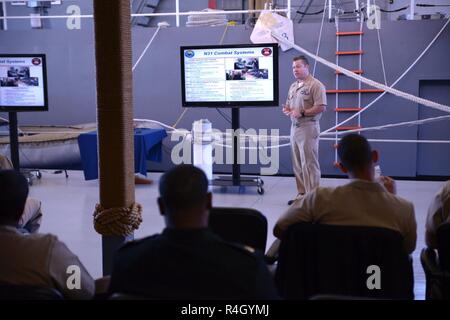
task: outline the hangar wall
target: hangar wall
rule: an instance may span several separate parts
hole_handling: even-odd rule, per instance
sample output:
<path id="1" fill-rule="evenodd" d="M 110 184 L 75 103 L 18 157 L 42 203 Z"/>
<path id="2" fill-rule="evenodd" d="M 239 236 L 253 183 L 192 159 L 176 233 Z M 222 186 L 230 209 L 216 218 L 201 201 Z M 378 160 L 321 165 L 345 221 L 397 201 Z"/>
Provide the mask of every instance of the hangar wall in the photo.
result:
<path id="1" fill-rule="evenodd" d="M 81 30 L 68 30 L 62 27 L 44 30 L 16 30 L 0 31 L 0 53 L 46 53 L 48 62 L 49 113 L 19 113 L 19 124 L 75 124 L 96 121 L 95 94 L 94 38 L 92 20 L 83 20 Z M 181 113 L 181 96 L 179 46 L 218 44 L 224 31 L 224 27 L 171 28 L 161 30 L 147 54 L 135 72 L 134 81 L 135 118 L 153 119 L 172 125 Z M 424 49 L 442 26 L 445 21 L 383 21 L 380 32 L 386 68 L 387 84 L 393 83 Z M 439 176 L 450 176 L 450 146 L 442 144 L 419 147 L 413 143 L 373 143 L 374 147 L 380 150 L 382 174 L 395 176 L 412 177 L 432 173 Z M 450 105 L 450 27 L 447 27 L 436 43 L 414 68 L 398 84 L 395 88 L 417 95 L 421 94 L 436 101 Z M 427 115 L 424 107 L 388 94 L 361 116 L 362 126 L 367 127 L 414 120 Z M 281 135 L 289 135 L 290 121 L 281 112 L 280 108 L 271 107 L 262 109 L 252 108 L 241 110 L 241 123 L 244 128 L 267 129 L 279 129 Z M 388 139 L 415 139 L 428 136 L 421 131 L 424 127 L 437 139 L 450 140 L 450 125 L 446 122 L 423 125 L 420 129 L 416 126 L 406 127 L 366 133 L 367 138 Z M 384 83 L 376 31 L 364 28 L 362 66 L 365 76 Z M 214 109 L 190 109 L 177 127 L 190 129 L 193 121 L 203 118 L 209 119 L 215 128 L 225 130 L 231 125 Z M 312 52 L 316 51 L 320 23 L 295 24 L 295 42 Z M 298 54 L 294 49 L 281 53 L 279 63 L 280 103 L 284 102 L 288 88 L 293 79 L 291 71 L 291 58 Z M 335 62 L 336 39 L 334 23 L 325 23 L 319 55 Z M 320 161 L 323 175 L 335 175 L 340 173 L 334 168 L 334 141 L 321 141 L 320 146 Z M 155 28 L 133 28 L 133 55 L 136 60 L 154 32 Z M 248 43 L 251 30 L 242 25 L 228 28 L 223 44 Z M 335 72 L 322 65 L 317 65 L 316 76 L 329 89 L 335 89 Z M 328 94 L 329 105 L 321 121 L 322 130 L 335 125 L 335 94 Z M 292 174 L 289 146 L 280 149 L 280 163 L 279 174 Z M 149 163 L 150 170 L 165 170 L 170 164 L 170 151 L 173 144 L 166 138 L 164 160 L 161 164 Z M 358 45 L 356 37 L 343 39 L 340 45 L 342 50 L 356 50 Z M 355 95 L 340 95 L 340 107 L 355 107 Z M 345 67 L 354 68 L 358 60 L 354 57 L 343 57 L 340 63 Z M 242 173 L 259 173 L 260 165 L 242 165 Z M 350 22 L 340 24 L 341 31 L 356 31 L 359 25 Z M 358 83 L 350 79 L 341 79 L 340 88 L 354 88 Z M 362 94 L 362 107 L 375 98 L 377 94 Z M 420 163 L 434 163 L 435 171 L 422 170 Z M 229 172 L 231 167 L 223 165 L 215 165 L 215 172 Z M 432 116 L 444 113 L 435 111 Z M 229 110 L 222 111 L 230 116 Z"/>

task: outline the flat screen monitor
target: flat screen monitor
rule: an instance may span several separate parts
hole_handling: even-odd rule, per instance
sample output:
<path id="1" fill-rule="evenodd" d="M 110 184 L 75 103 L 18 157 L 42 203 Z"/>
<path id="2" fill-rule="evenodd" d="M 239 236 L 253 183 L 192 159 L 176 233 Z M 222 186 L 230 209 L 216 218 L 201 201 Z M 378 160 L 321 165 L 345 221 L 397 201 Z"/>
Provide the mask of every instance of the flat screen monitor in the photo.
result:
<path id="1" fill-rule="evenodd" d="M 10 112 L 31 111 L 48 111 L 48 106 L 46 68 L 46 59 L 44 54 L 0 54 L 0 111 Z"/>
<path id="2" fill-rule="evenodd" d="M 184 46 L 180 48 L 182 88 L 182 107 L 213 107 L 278 106 L 278 44 L 271 43 L 269 44 L 221 45 L 213 46 Z"/>

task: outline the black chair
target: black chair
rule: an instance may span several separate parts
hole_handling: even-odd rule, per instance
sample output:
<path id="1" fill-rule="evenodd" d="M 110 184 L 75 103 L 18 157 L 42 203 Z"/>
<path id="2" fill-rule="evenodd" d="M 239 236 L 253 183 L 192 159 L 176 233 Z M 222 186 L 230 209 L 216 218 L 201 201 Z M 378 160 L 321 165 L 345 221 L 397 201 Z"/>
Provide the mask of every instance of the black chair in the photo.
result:
<path id="1" fill-rule="evenodd" d="M 437 228 L 437 233 L 436 231 L 437 239 L 437 249 L 439 257 L 439 262 L 440 266 L 443 271 L 450 272 L 450 222 L 443 224 Z"/>
<path id="2" fill-rule="evenodd" d="M 436 251 L 430 248 L 424 248 L 421 253 L 421 262 L 425 273 L 426 281 L 426 300 L 450 300 L 450 223 L 446 223 L 438 227 L 436 234 L 437 238 L 437 255 Z"/>
<path id="3" fill-rule="evenodd" d="M 118 293 L 114 293 L 107 299 L 112 300 L 156 300 L 156 299 L 149 297 L 134 294 Z"/>
<path id="4" fill-rule="evenodd" d="M 421 263 L 425 273 L 426 281 L 426 291 L 425 296 L 426 300 L 446 300 L 450 299 L 450 273 L 442 270 L 439 264 L 438 259 L 436 255 L 436 251 L 432 249 L 428 248 L 424 248 L 421 252 Z"/>
<path id="5" fill-rule="evenodd" d="M 210 209 L 209 225 L 210 229 L 224 240 L 249 246 L 263 253 L 265 252 L 266 246 L 268 227 L 267 219 L 258 211 L 254 209 L 244 208 L 231 208 L 218 207 Z"/>
<path id="6" fill-rule="evenodd" d="M 63 300 L 63 297 L 61 293 L 55 289 L 51 288 L 39 287 L 35 286 L 15 285 L 11 284 L 1 283 L 0 286 L 0 300 Z"/>
<path id="7" fill-rule="evenodd" d="M 324 295 L 317 295 L 310 298 L 309 300 L 314 301 L 321 301 L 326 300 L 324 301 L 337 300 L 358 300 L 356 301 L 363 300 L 378 300 L 380 299 L 376 299 L 364 297 L 349 296 L 339 295 L 328 295 L 322 294 Z"/>
<path id="8" fill-rule="evenodd" d="M 414 281 L 413 277 L 412 262 L 404 250 L 403 237 L 396 231 L 384 228 L 353 226 L 341 226 L 306 223 L 299 223 L 289 227 L 282 237 L 279 252 L 278 264 L 275 275 L 275 281 L 281 296 L 286 299 L 308 299 L 317 295 L 331 295 L 354 296 L 364 298 L 389 299 L 414 299 L 413 287 Z M 374 273 L 367 268 L 372 265 L 379 266 L 381 289 L 369 289 L 368 280 Z"/>

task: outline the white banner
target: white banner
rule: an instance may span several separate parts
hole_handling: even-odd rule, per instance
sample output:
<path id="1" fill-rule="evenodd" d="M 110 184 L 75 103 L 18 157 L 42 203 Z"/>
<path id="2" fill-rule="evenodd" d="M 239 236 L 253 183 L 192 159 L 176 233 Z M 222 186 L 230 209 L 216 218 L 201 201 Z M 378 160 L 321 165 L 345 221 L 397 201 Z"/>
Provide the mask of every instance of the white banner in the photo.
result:
<path id="1" fill-rule="evenodd" d="M 273 32 L 280 35 L 288 41 L 294 42 L 293 24 L 291 20 L 276 13 L 269 11 L 262 11 L 259 18 L 256 23 L 253 31 L 249 39 L 254 43 L 273 43 L 278 42 L 270 33 Z M 287 51 L 293 47 L 284 43 L 279 43 L 283 51 Z"/>

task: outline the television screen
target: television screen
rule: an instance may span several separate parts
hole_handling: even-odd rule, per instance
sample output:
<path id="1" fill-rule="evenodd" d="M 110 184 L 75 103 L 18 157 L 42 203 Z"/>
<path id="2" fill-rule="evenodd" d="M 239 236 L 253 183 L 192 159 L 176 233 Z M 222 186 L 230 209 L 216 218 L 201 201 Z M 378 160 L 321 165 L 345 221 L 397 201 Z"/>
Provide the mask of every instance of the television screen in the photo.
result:
<path id="1" fill-rule="evenodd" d="M 202 46 L 185 46 L 180 48 L 182 88 L 182 106 L 187 107 L 217 107 L 250 106 L 278 106 L 278 45 L 273 44 Z"/>
<path id="2" fill-rule="evenodd" d="M 41 54 L 34 54 L 30 55 L 26 54 L 0 54 L 0 111 L 48 111 L 46 72 L 46 62 L 45 55 Z"/>

